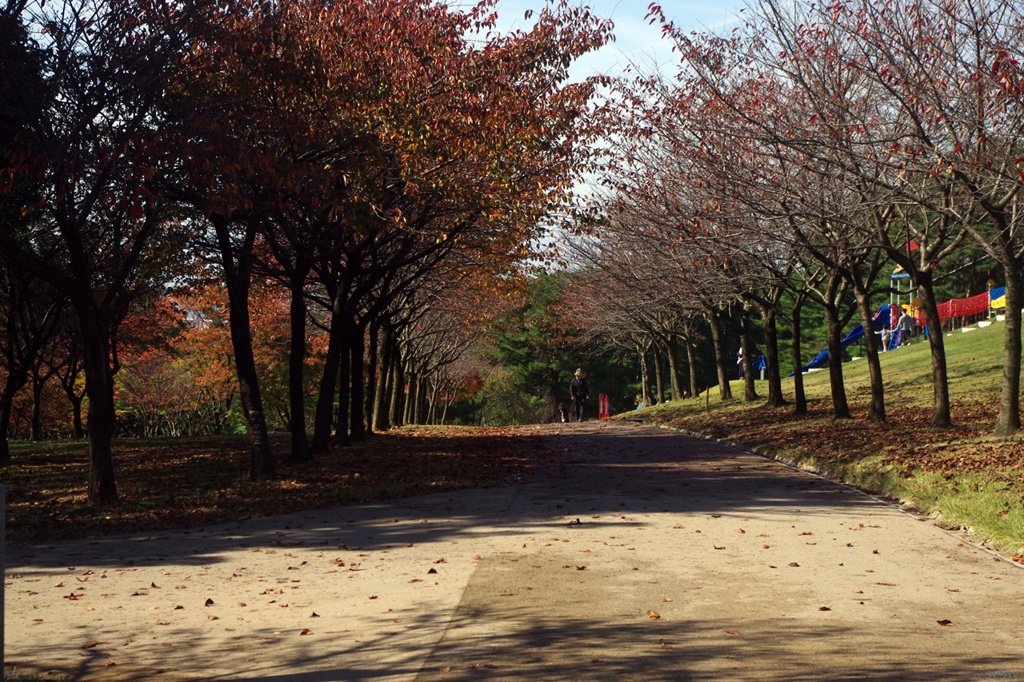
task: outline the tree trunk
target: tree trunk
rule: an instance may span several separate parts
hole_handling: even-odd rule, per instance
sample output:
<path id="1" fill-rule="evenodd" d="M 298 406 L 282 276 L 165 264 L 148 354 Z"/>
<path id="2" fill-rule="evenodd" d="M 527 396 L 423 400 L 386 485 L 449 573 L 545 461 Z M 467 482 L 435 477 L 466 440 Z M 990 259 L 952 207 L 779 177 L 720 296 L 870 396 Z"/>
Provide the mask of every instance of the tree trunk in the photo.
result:
<path id="1" fill-rule="evenodd" d="M 250 226 L 245 226 L 246 234 L 245 244 L 236 253 L 228 220 L 214 220 L 217 235 L 229 302 L 229 328 L 240 390 L 239 394 L 250 439 L 250 458 L 249 477 L 254 480 L 273 474 L 275 465 L 269 441 L 252 344 L 251 330 L 248 301 L 251 278 L 251 256 L 255 230 Z M 92 431 L 92 395 L 90 391 L 90 416 L 89 427 Z M 87 369 L 87 390 L 89 382 Z"/>
<path id="2" fill-rule="evenodd" d="M 380 322 L 375 319 L 369 326 L 369 346 L 366 352 L 367 369 L 366 373 L 365 406 L 364 410 L 367 432 L 371 434 L 375 431 L 376 427 L 377 388 L 379 383 L 384 383 L 378 376 L 379 369 L 380 351 L 379 347 L 380 337 Z"/>
<path id="3" fill-rule="evenodd" d="M 440 382 L 436 379 L 431 382 L 431 389 L 428 394 L 428 404 L 427 423 L 431 425 L 437 425 L 437 406 L 440 395 Z"/>
<path id="4" fill-rule="evenodd" d="M 415 424 L 414 410 L 416 402 L 416 391 L 418 380 L 416 373 L 408 364 L 404 375 L 407 388 L 407 392 L 404 398 L 404 406 L 402 419 L 404 424 Z"/>
<path id="5" fill-rule="evenodd" d="M 422 375 L 418 370 L 412 373 L 413 378 L 410 385 L 412 391 L 412 395 L 410 399 L 411 408 L 410 415 L 410 423 L 416 425 L 422 425 L 423 378 Z"/>
<path id="6" fill-rule="evenodd" d="M 790 316 L 790 328 L 792 336 L 791 357 L 794 367 L 794 392 L 795 414 L 802 415 L 807 414 L 807 403 L 803 380 L 803 375 L 801 333 L 801 312 L 804 301 L 803 297 L 798 297 Z"/>
<path id="7" fill-rule="evenodd" d="M 73 436 L 77 440 L 85 437 L 85 431 L 82 418 L 82 407 L 85 395 L 84 390 L 80 393 L 76 389 L 77 379 L 80 373 L 81 350 L 80 345 L 76 345 L 74 354 L 75 358 L 63 366 L 56 374 L 58 379 L 71 407 Z"/>
<path id="8" fill-rule="evenodd" d="M 668 367 L 670 383 L 671 399 L 674 401 L 682 399 L 682 392 L 679 379 L 678 354 L 674 337 L 670 335 L 665 338 L 665 351 L 668 362 Z"/>
<path id="9" fill-rule="evenodd" d="M 658 404 L 662 403 L 664 399 L 663 376 L 662 368 L 663 364 L 659 344 L 655 342 L 652 346 L 656 388 L 656 398 L 655 403 Z"/>
<path id="10" fill-rule="evenodd" d="M 380 432 L 385 431 L 391 428 L 391 423 L 389 418 L 388 403 L 389 392 L 393 387 L 393 376 L 392 369 L 394 353 L 394 346 L 390 325 L 383 325 L 380 333 L 379 344 L 381 357 L 379 363 L 379 377 L 375 387 L 375 403 L 373 413 L 374 430 Z"/>
<path id="11" fill-rule="evenodd" d="M 775 308 L 769 305 L 759 307 L 765 342 L 765 355 L 767 362 L 766 372 L 768 384 L 768 392 L 767 405 L 771 407 L 783 407 L 786 403 L 782 390 L 778 343 L 777 318 Z"/>
<path id="12" fill-rule="evenodd" d="M 251 479 L 256 480 L 272 474 L 275 468 L 274 458 L 270 449 L 269 441 L 252 344 L 247 302 L 232 300 L 229 305 L 231 310 L 229 324 L 236 367 L 239 383 L 239 394 L 250 439 L 250 460 L 249 475 Z M 91 430 L 92 410 L 90 404 L 90 428 Z M 229 293 L 229 298 L 237 298 Z"/>
<path id="13" fill-rule="evenodd" d="M 714 309 L 707 314 L 707 318 L 711 331 L 721 400 L 732 400 L 732 395 L 728 371 L 728 360 L 724 344 L 721 314 L 720 310 Z"/>
<path id="14" fill-rule="evenodd" d="M 9 432 L 13 401 L 16 394 L 27 382 L 27 371 L 18 369 L 7 376 L 3 389 L 0 393 L 0 461 L 6 461 L 10 460 L 9 437 Z"/>
<path id="15" fill-rule="evenodd" d="M 112 444 L 116 423 L 112 369 L 110 361 L 110 349 L 107 331 L 100 321 L 100 313 L 89 300 L 75 303 L 75 309 L 78 319 L 88 402 L 87 428 L 89 457 L 88 486 L 88 501 L 90 505 L 101 505 L 116 504 L 118 499 L 115 481 Z M 84 298 L 90 298 L 87 292 Z"/>
<path id="16" fill-rule="evenodd" d="M 868 420 L 886 422 L 886 410 L 884 394 L 884 386 L 877 343 L 873 331 L 873 312 L 868 294 L 859 281 L 853 281 L 853 289 L 863 331 L 863 340 L 866 356 L 871 389 L 870 391 L 871 399 L 869 405 Z"/>
<path id="17" fill-rule="evenodd" d="M 338 400 L 335 417 L 335 430 L 333 442 L 341 447 L 349 444 L 351 417 L 350 405 L 351 401 L 351 356 L 352 352 L 351 345 L 353 335 L 351 319 L 343 313 L 338 363 Z"/>
<path id="18" fill-rule="evenodd" d="M 833 419 L 847 419 L 851 418 L 844 382 L 842 363 L 841 334 L 842 330 L 840 324 L 838 311 L 835 305 L 827 303 L 824 307 L 827 329 L 827 345 L 829 353 L 828 363 L 829 367 L 830 387 L 833 406 Z"/>
<path id="19" fill-rule="evenodd" d="M 44 398 L 43 393 L 46 383 L 50 377 L 44 378 L 37 373 L 33 373 L 32 392 L 33 396 L 32 407 L 30 431 L 30 437 L 33 442 L 38 442 L 43 440 L 43 423 L 42 410 Z"/>
<path id="20" fill-rule="evenodd" d="M 649 361 L 646 348 L 641 344 L 637 344 L 637 349 L 641 373 L 641 400 L 646 407 L 652 405 L 651 390 L 651 382 Z"/>
<path id="21" fill-rule="evenodd" d="M 401 419 L 403 408 L 403 399 L 405 388 L 405 384 L 401 354 L 399 349 L 396 345 L 395 350 L 395 356 L 392 362 L 392 371 L 391 390 L 389 410 L 389 421 L 393 427 L 404 425 L 404 420 Z"/>
<path id="22" fill-rule="evenodd" d="M 741 309 L 739 327 L 739 333 L 742 352 L 742 362 L 744 390 L 744 401 L 749 402 L 756 401 L 759 397 L 756 391 L 756 387 L 753 367 L 754 361 L 754 346 L 750 343 L 749 328 L 749 311 L 745 304 Z"/>
<path id="23" fill-rule="evenodd" d="M 1021 349 L 1021 307 L 1024 301 L 1019 265 L 1015 260 L 1003 263 L 1003 273 L 1005 278 L 1006 296 L 1003 365 L 999 412 L 993 434 L 1002 437 L 1010 436 L 1020 431 L 1020 399 Z"/>
<path id="24" fill-rule="evenodd" d="M 458 384 L 452 383 L 450 388 L 446 385 L 444 393 L 444 398 L 445 402 L 440 419 L 440 425 L 444 426 L 446 423 L 447 411 L 457 392 Z"/>
<path id="25" fill-rule="evenodd" d="M 948 375 L 944 344 L 944 337 L 934 292 L 933 279 L 931 271 L 917 272 L 917 286 L 921 310 L 923 311 L 928 332 L 933 378 L 933 411 L 932 426 L 938 428 L 948 428 L 952 427 L 951 410 L 948 383 Z"/>
<path id="26" fill-rule="evenodd" d="M 290 341 L 289 364 L 289 399 L 291 448 L 288 460 L 293 463 L 305 462 L 312 459 L 305 425 L 305 392 L 304 375 L 306 355 L 306 340 L 307 310 L 304 290 L 300 283 L 306 278 L 297 277 L 292 280 L 290 307 Z"/>
<path id="27" fill-rule="evenodd" d="M 350 431 L 352 441 L 357 442 L 364 440 L 366 436 L 365 385 L 365 323 L 361 324 L 353 324 L 353 334 L 350 340 L 351 356 L 351 397 L 350 406 L 351 416 Z"/>
<path id="28" fill-rule="evenodd" d="M 332 302 L 330 326 L 326 355 L 320 382 L 314 422 L 314 430 L 311 448 L 314 455 L 327 452 L 331 440 L 339 375 L 342 356 L 346 350 L 344 346 L 344 304 L 347 288 L 340 287 Z"/>
<path id="29" fill-rule="evenodd" d="M 699 381 L 697 373 L 696 347 L 689 335 L 683 337 L 684 346 L 686 353 L 689 373 L 690 389 L 690 396 L 696 398 L 700 392 Z"/>

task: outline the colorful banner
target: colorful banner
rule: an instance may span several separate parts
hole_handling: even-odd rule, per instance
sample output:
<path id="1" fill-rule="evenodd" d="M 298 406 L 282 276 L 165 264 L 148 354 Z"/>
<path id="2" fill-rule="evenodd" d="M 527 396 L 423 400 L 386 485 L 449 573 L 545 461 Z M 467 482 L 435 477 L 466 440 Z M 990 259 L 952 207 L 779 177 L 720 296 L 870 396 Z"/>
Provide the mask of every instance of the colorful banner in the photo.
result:
<path id="1" fill-rule="evenodd" d="M 1005 287 L 997 287 L 999 288 L 994 288 L 989 291 L 991 301 L 990 304 L 990 308 L 994 310 L 1004 309 L 1006 306 Z"/>

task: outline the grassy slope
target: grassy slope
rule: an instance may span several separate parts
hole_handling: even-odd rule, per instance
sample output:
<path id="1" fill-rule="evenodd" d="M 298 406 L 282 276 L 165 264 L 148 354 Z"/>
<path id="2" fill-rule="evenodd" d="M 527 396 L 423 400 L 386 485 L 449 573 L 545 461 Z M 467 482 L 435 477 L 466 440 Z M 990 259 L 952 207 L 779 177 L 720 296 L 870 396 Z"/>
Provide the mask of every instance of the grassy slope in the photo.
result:
<path id="1" fill-rule="evenodd" d="M 715 387 L 697 400 L 673 402 L 622 415 L 617 418 L 635 418 L 752 446 L 783 459 L 840 479 L 868 491 L 900 501 L 937 518 L 944 526 L 967 530 L 977 539 L 1024 561 L 1024 438 L 996 439 L 989 435 L 998 411 L 1003 335 L 1001 322 L 985 328 L 948 334 L 944 337 L 955 428 L 941 431 L 930 426 L 932 398 L 931 359 L 927 342 L 920 338 L 914 345 L 880 355 L 886 393 L 887 424 L 866 421 L 869 387 L 866 361 L 862 358 L 844 364 L 847 392 L 854 420 L 833 420 L 827 370 L 804 374 L 810 414 L 797 418 L 790 407 L 776 410 L 765 407 L 762 400 L 744 403 L 742 382 L 733 381 L 733 401 L 719 401 Z M 784 395 L 791 400 L 793 381 L 790 377 L 783 382 Z M 758 392 L 767 392 L 766 382 L 758 382 Z"/>

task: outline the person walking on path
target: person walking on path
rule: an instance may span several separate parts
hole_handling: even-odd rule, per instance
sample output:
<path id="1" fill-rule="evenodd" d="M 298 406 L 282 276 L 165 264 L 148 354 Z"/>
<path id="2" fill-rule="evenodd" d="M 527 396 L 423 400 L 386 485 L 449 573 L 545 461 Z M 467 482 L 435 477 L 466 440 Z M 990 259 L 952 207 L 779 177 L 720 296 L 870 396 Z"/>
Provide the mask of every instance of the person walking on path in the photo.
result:
<path id="1" fill-rule="evenodd" d="M 586 378 L 583 377 L 582 369 L 577 368 L 575 372 L 574 377 L 570 384 L 570 394 L 572 405 L 572 418 L 577 422 L 582 422 L 585 403 L 589 398 L 589 387 Z"/>

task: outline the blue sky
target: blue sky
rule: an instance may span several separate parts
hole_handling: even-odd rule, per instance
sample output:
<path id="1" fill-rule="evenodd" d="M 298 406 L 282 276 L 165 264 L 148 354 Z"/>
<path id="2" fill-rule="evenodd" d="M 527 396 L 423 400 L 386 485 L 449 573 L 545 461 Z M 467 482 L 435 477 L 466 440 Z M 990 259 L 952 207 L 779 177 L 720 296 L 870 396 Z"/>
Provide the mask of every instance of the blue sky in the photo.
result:
<path id="1" fill-rule="evenodd" d="M 616 41 L 593 55 L 589 55 L 573 68 L 573 74 L 579 78 L 599 73 L 618 75 L 627 63 L 637 63 L 649 70 L 651 66 L 674 66 L 676 59 L 669 43 L 663 40 L 658 27 L 649 24 L 645 17 L 650 0 L 576 0 L 575 4 L 586 4 L 599 16 L 610 18 L 614 21 Z M 660 3 L 666 15 L 686 30 L 719 29 L 733 22 L 739 11 L 745 4 L 743 0 L 665 0 Z M 498 0 L 499 27 L 514 27 L 525 28 L 524 14 L 527 9 L 536 10 L 543 6 L 542 0 Z"/>

